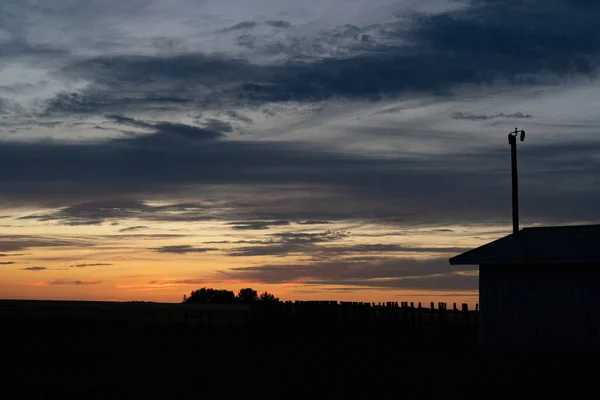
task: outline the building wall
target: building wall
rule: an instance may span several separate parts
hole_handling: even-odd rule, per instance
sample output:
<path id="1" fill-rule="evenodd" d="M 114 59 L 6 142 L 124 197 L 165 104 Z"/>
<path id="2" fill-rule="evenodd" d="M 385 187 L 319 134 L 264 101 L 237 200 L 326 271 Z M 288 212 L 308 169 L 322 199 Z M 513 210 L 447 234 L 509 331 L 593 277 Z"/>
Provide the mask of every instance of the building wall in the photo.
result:
<path id="1" fill-rule="evenodd" d="M 600 350 L 600 340 L 598 333 L 600 326 L 600 265 L 574 265 L 504 266 L 482 265 L 480 269 L 480 346 L 483 351 L 533 351 L 537 352 L 558 351 L 579 351 Z"/>

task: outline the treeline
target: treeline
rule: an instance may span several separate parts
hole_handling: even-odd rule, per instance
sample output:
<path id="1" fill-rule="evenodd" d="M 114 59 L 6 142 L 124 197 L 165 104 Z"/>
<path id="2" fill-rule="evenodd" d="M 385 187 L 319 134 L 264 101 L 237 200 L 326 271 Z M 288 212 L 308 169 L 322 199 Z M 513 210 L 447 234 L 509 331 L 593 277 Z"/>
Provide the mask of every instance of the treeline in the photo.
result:
<path id="1" fill-rule="evenodd" d="M 246 288 L 240 289 L 237 295 L 232 291 L 209 288 L 204 287 L 200 289 L 192 291 L 189 296 L 184 294 L 183 299 L 183 303 L 222 304 L 250 304 L 258 302 L 278 302 L 279 298 L 268 292 L 264 292 L 259 295 L 257 291 L 250 288 Z"/>

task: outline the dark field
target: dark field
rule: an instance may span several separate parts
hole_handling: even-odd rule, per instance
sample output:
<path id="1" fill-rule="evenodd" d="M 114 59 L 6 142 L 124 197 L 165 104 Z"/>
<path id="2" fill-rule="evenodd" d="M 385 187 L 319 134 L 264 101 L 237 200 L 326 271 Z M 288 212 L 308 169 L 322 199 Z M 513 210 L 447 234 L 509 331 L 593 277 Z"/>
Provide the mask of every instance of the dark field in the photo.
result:
<path id="1" fill-rule="evenodd" d="M 17 320 L 4 318 L 1 325 L 2 361 L 5 371 L 3 388 L 6 398 L 63 398 L 70 395 L 79 398 L 202 398 L 213 397 L 338 399 L 354 398 L 375 399 L 431 398 L 518 398 L 577 398 L 593 381 L 594 364 L 581 358 L 534 360 L 524 355 L 505 355 L 501 357 L 487 357 L 477 354 L 477 335 L 456 331 L 400 331 L 396 329 L 372 328 L 335 329 L 291 327 L 268 328 L 256 327 L 205 328 L 180 324 L 153 324 L 132 326 L 65 317 L 55 319 L 38 317 Z"/>

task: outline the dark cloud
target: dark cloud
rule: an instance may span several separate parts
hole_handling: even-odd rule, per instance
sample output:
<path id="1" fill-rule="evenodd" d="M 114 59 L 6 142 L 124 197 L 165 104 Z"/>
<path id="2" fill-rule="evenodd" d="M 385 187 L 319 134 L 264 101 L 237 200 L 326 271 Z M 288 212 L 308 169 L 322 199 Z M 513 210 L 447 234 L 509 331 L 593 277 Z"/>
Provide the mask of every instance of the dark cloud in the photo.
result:
<path id="1" fill-rule="evenodd" d="M 349 232 L 328 230 L 320 233 L 299 233 L 293 232 L 277 233 L 269 235 L 269 239 L 264 241 L 243 241 L 237 242 L 248 244 L 248 246 L 239 247 L 229 250 L 228 255 L 236 257 L 249 256 L 263 256 L 267 255 L 274 256 L 284 256 L 294 254 L 313 254 L 319 251 L 319 248 L 315 246 L 320 243 L 326 243 L 338 241 L 348 237 Z"/>
<path id="2" fill-rule="evenodd" d="M 40 266 L 31 266 L 33 267 L 29 267 L 23 268 L 23 270 L 32 271 L 43 271 L 48 269 L 48 268 Z"/>
<path id="3" fill-rule="evenodd" d="M 201 143 L 191 142 L 176 146 L 150 148 L 139 146 L 138 137 L 81 145 L 48 143 L 0 143 L 0 168 L 11 173 L 0 176 L 0 199 L 9 203 L 32 204 L 63 208 L 51 213 L 30 215 L 25 218 L 79 225 L 98 224 L 107 219 L 135 218 L 161 221 L 204 221 L 222 218 L 227 212 L 232 220 L 246 221 L 359 220 L 377 220 L 390 222 L 436 224 L 483 220 L 493 223 L 510 219 L 510 200 L 505 200 L 510 190 L 510 172 L 506 165 L 509 149 L 479 150 L 437 157 L 382 159 L 325 152 L 299 145 L 218 140 Z M 600 150 L 600 144 L 595 141 L 524 144 L 520 150 L 521 207 L 524 219 L 552 221 L 599 220 L 600 214 L 594 205 L 600 188 L 592 184 L 600 168 L 599 161 L 593 155 Z M 193 185 L 208 185 L 217 194 L 222 187 L 233 195 L 221 194 L 222 203 L 201 203 L 194 205 L 170 205 L 171 209 L 151 206 L 139 200 L 123 199 L 167 195 Z M 288 190 L 285 195 L 262 186 L 282 185 L 297 186 L 296 192 Z M 253 196 L 237 196 L 236 191 Z M 0 245 L 0 251 L 9 251 Z"/>
<path id="4" fill-rule="evenodd" d="M 244 21 L 239 23 L 221 30 L 222 33 L 226 33 L 243 30 L 248 30 L 257 27 L 262 24 L 259 22 L 253 21 Z M 272 27 L 277 28 L 281 28 L 286 29 L 292 26 L 289 22 L 281 20 L 266 20 L 263 24 Z"/>
<path id="5" fill-rule="evenodd" d="M 333 232 L 329 231 L 321 234 L 287 233 L 271 235 L 271 240 L 255 242 L 250 246 L 235 248 L 228 252 L 230 256 L 275 256 L 300 255 L 309 256 L 314 259 L 323 260 L 358 254 L 364 254 L 359 258 L 364 261 L 372 259 L 368 254 L 403 253 L 438 253 L 457 254 L 468 250 L 471 248 L 455 247 L 419 247 L 405 246 L 398 244 L 361 244 L 331 245 L 327 243 L 337 242 L 349 236 L 346 232 Z M 358 257 L 353 257 L 345 260 L 360 261 Z M 381 256 L 375 257 L 381 261 Z"/>
<path id="6" fill-rule="evenodd" d="M 121 233 L 128 232 L 137 231 L 150 228 L 147 226 L 131 226 L 133 227 L 123 228 L 118 231 L 121 232 L 123 232 Z"/>
<path id="7" fill-rule="evenodd" d="M 252 28 L 258 25 L 258 23 L 254 21 L 245 21 L 234 25 L 233 26 L 222 29 L 221 32 L 231 32 L 231 31 L 247 29 Z"/>
<path id="8" fill-rule="evenodd" d="M 252 119 L 246 116 L 241 114 L 241 113 L 234 110 L 225 110 L 227 111 L 222 111 L 223 114 L 231 118 L 232 119 L 240 121 L 249 124 L 253 124 L 254 122 Z"/>
<path id="9" fill-rule="evenodd" d="M 17 264 L 17 262 L 9 261 L 5 261 L 7 262 L 0 262 L 0 265 L 12 265 Z"/>
<path id="10" fill-rule="evenodd" d="M 394 95 L 408 89 L 443 93 L 462 83 L 531 82 L 549 76 L 594 75 L 600 47 L 600 32 L 595 28 L 599 5 L 589 2 L 572 3 L 535 0 L 526 2 L 471 1 L 466 8 L 442 14 L 419 15 L 382 31 L 387 43 L 344 58 L 308 62 L 295 60 L 279 65 L 255 65 L 243 60 L 197 54 L 170 56 L 105 56 L 92 59 L 81 58 L 60 71 L 67 78 L 79 77 L 92 83 L 89 91 L 74 95 L 64 94 L 48 103 L 48 112 L 107 112 L 112 122 L 148 132 L 91 145 L 69 145 L 54 143 L 0 143 L 0 167 L 12 174 L 0 176 L 0 195 L 7 201 L 54 202 L 64 205 L 66 197 L 78 202 L 100 197 L 166 195 L 176 189 L 196 185 L 237 186 L 242 193 L 262 185 L 293 184 L 319 194 L 318 198 L 264 199 L 252 203 L 232 200 L 231 207 L 254 218 L 293 220 L 381 219 L 392 223 L 421 221 L 462 222 L 466 220 L 507 221 L 509 203 L 505 198 L 510 178 L 506 170 L 506 149 L 427 158 L 402 158 L 385 160 L 324 152 L 296 144 L 232 142 L 223 137 L 230 128 L 224 121 L 209 121 L 200 126 L 144 121 L 114 113 L 133 107 L 151 108 L 153 104 L 192 104 L 194 108 L 222 108 L 223 98 L 248 104 L 286 100 L 318 100 L 332 98 L 378 99 L 381 95 Z M 523 218 L 548 221 L 597 220 L 600 216 L 593 203 L 600 189 L 585 182 L 593 182 L 600 166 L 591 155 L 598 149 L 598 142 L 524 145 L 521 154 Z M 530 117 L 525 113 L 477 115 L 463 113 L 453 117 L 472 119 Z M 210 219 L 209 214 L 199 211 L 193 215 L 188 212 L 173 217 L 188 221 Z M 362 28 L 348 27 L 330 34 L 354 37 L 362 33 Z M 97 224 L 102 218 L 68 218 L 74 224 Z M 146 212 L 131 212 L 119 218 L 129 218 Z M 151 208 L 145 215 L 160 213 Z"/>
<path id="11" fill-rule="evenodd" d="M 524 114 L 520 112 L 509 114 L 500 113 L 492 115 L 478 114 L 473 114 L 460 112 L 456 112 L 450 115 L 453 119 L 479 121 L 500 118 L 524 119 L 533 118 L 533 115 L 528 114 Z"/>
<path id="12" fill-rule="evenodd" d="M 224 133 L 231 132 L 234 130 L 233 129 L 232 125 L 228 122 L 219 120 L 220 119 L 212 118 L 208 118 L 203 124 L 204 129 L 215 132 L 219 132 Z"/>
<path id="13" fill-rule="evenodd" d="M 344 254 L 361 253 L 387 253 L 391 252 L 422 253 L 460 253 L 471 249 L 470 248 L 460 247 L 416 247 L 393 244 L 356 244 L 348 246 L 328 246 L 323 249 L 324 252 L 340 255 Z"/>
<path id="14" fill-rule="evenodd" d="M 224 101 L 247 104 L 292 100 L 319 100 L 331 98 L 374 99 L 408 90 L 444 93 L 461 84 L 529 83 L 557 76 L 563 80 L 580 75 L 595 76 L 600 45 L 600 31 L 595 27 L 600 5 L 594 2 L 532 1 L 473 1 L 460 10 L 435 15 L 416 15 L 384 30 L 385 44 L 342 58 L 309 62 L 296 59 L 276 65 L 255 65 L 243 60 L 197 54 L 170 56 L 103 56 L 92 59 L 80 58 L 62 68 L 58 75 L 91 83 L 82 94 L 63 94 L 47 103 L 47 112 L 108 113 L 112 123 L 148 132 L 95 144 L 33 143 L 0 143 L 0 168 L 11 173 L 0 176 L 0 197 L 3 202 L 61 206 L 97 198 L 167 196 L 184 188 L 212 185 L 216 191 L 223 188 L 256 195 L 255 200 L 228 199 L 230 208 L 251 219 L 295 221 L 305 219 L 341 220 L 377 220 L 392 223 L 462 223 L 475 220 L 504 223 L 510 219 L 510 176 L 506 166 L 507 148 L 421 158 L 415 156 L 389 159 L 324 152 L 295 143 L 252 143 L 226 139 L 223 125 L 196 126 L 163 122 L 142 121 L 114 113 L 140 106 L 145 110 L 154 105 L 184 104 L 195 109 L 216 108 L 222 111 Z M 594 155 L 600 148 L 597 141 L 525 145 L 520 149 L 522 222 L 594 221 L 600 219 L 600 212 L 595 205 L 600 189 L 595 183 L 600 166 Z M 283 184 L 300 186 L 317 196 L 300 195 L 290 198 L 260 196 L 258 187 Z M 177 216 L 186 221 L 211 219 L 210 213 L 196 212 Z M 114 218 L 132 218 L 160 213 L 152 208 L 128 213 Z M 62 218 L 76 224 L 97 224 L 103 219 L 93 218 Z M 346 27 L 343 34 L 358 35 L 362 28 Z"/>
<path id="15" fill-rule="evenodd" d="M 64 247 L 79 246 L 79 247 L 88 245 L 88 244 L 80 240 L 50 238 L 41 236 L 15 235 L 0 235 L 0 251 L 5 251 L 10 252 L 23 250 L 32 248 L 49 247 Z M 24 255 L 26 254 L 10 254 L 10 256 Z"/>
<path id="16" fill-rule="evenodd" d="M 478 289 L 479 280 L 477 275 L 465 275 L 453 273 L 446 273 L 435 275 L 418 277 L 414 278 L 393 278 L 388 280 L 380 281 L 354 282 L 354 285 L 360 287 L 388 289 L 423 290 L 447 291 L 462 290 L 473 291 Z M 321 284 L 340 284 L 335 281 L 322 281 Z"/>
<path id="17" fill-rule="evenodd" d="M 198 127 L 179 123 L 163 122 L 150 123 L 145 121 L 138 120 L 121 115 L 107 115 L 106 117 L 118 123 L 131 126 L 150 129 L 155 134 L 149 135 L 140 135 L 135 137 L 135 141 L 136 145 L 159 146 L 172 145 L 176 145 L 191 141 L 193 142 L 218 139 L 224 137 L 223 132 L 232 131 L 231 125 L 217 120 L 211 120 L 204 125 L 207 127 Z M 131 139 L 128 138 L 124 139 L 116 139 L 118 143 L 121 140 L 130 141 Z"/>
<path id="18" fill-rule="evenodd" d="M 374 100 L 408 91 L 449 94 L 453 88 L 467 84 L 495 84 L 501 81 L 510 84 L 557 83 L 578 75 L 596 76 L 600 51 L 600 34 L 597 30 L 595 17 L 600 11 L 600 5 L 589 3 L 572 3 L 562 0 L 533 0 L 525 2 L 517 0 L 502 2 L 472 0 L 466 8 L 439 14 L 417 14 L 410 18 L 402 18 L 397 23 L 361 28 L 349 25 L 323 32 L 324 40 L 353 39 L 354 46 L 338 57 L 306 57 L 302 40 L 286 43 L 272 42 L 262 51 L 285 56 L 287 62 L 274 65 L 255 65 L 243 60 L 189 53 L 170 56 L 100 56 L 93 59 L 80 59 L 62 69 L 60 73 L 69 79 L 78 78 L 95 83 L 82 93 L 64 93 L 47 103 L 48 113 L 74 112 L 79 113 L 161 107 L 217 108 L 233 104 L 245 105 L 285 101 L 317 101 L 335 98 Z M 238 38 L 239 44 L 253 48 L 259 47 L 255 36 L 246 33 Z M 232 27 L 228 31 L 254 28 L 258 22 L 247 21 Z M 381 39 L 377 41 L 370 40 L 374 28 Z M 285 23 L 273 21 L 269 25 L 285 27 Z"/>
<path id="19" fill-rule="evenodd" d="M 80 93 L 63 93 L 48 101 L 45 108 L 47 114 L 114 112 L 119 113 L 131 109 L 169 109 L 173 107 L 184 107 L 188 110 L 203 107 L 212 107 L 219 102 L 219 97 L 224 88 L 269 75 L 262 67 L 255 66 L 245 61 L 216 56 L 209 56 L 196 53 L 172 56 L 102 56 L 91 59 L 81 59 L 60 70 L 58 74 L 68 79 L 76 77 L 93 82 L 89 89 Z"/>
<path id="20" fill-rule="evenodd" d="M 203 253 L 220 250 L 218 248 L 200 247 L 196 247 L 189 245 L 174 245 L 170 246 L 164 246 L 157 248 L 151 250 L 161 253 L 183 254 L 192 253 Z"/>
<path id="21" fill-rule="evenodd" d="M 280 257 L 295 254 L 302 254 L 307 252 L 306 245 L 292 244 L 272 244 L 270 245 L 254 245 L 239 247 L 229 251 L 227 255 L 234 257 L 243 257 L 266 256 L 273 256 Z"/>
<path id="22" fill-rule="evenodd" d="M 234 222 L 230 222 L 229 225 L 232 225 L 231 229 L 240 230 L 265 230 L 271 227 L 276 226 L 285 226 L 290 225 L 290 221 L 285 221 L 279 220 L 281 221 L 248 221 L 246 222 L 242 221 Z"/>
<path id="23" fill-rule="evenodd" d="M 114 264 L 106 263 L 84 263 L 82 264 L 78 264 L 69 266 L 69 268 L 83 268 L 101 266 L 110 266 Z"/>
<path id="24" fill-rule="evenodd" d="M 110 220 L 141 219 L 159 221 L 190 221 L 209 220 L 214 217 L 206 215 L 206 205 L 188 203 L 184 204 L 175 203 L 161 206 L 153 206 L 139 200 L 118 198 L 108 199 L 90 201 L 66 206 L 54 211 L 41 214 L 34 214 L 21 217 L 18 219 L 34 219 L 40 221 L 55 221 L 62 224 L 71 226 L 86 225 L 99 225 Z M 168 237 L 185 236 L 176 234 L 125 234 L 117 236 L 113 235 L 110 236 L 119 238 L 134 237 Z M 125 233 L 148 228 L 147 226 L 135 226 L 122 229 L 118 232 Z"/>
<path id="25" fill-rule="evenodd" d="M 347 231 L 326 230 L 326 231 L 318 233 L 291 232 L 275 233 L 270 236 L 275 240 L 283 243 L 304 244 L 308 244 L 327 243 L 340 240 L 349 237 L 351 233 Z"/>
<path id="26" fill-rule="evenodd" d="M 266 24 L 273 27 L 280 28 L 289 28 L 292 26 L 289 22 L 281 20 L 269 20 L 264 23 Z"/>
<path id="27" fill-rule="evenodd" d="M 0 60 L 4 59 L 5 60 L 17 59 L 21 61 L 25 60 L 33 62 L 40 59 L 40 58 L 48 60 L 61 57 L 68 55 L 67 51 L 46 45 L 32 44 L 23 40 L 12 40 L 2 42 L 2 50 L 0 53 Z"/>
<path id="28" fill-rule="evenodd" d="M 175 95 L 160 95 L 160 89 L 153 89 L 141 87 L 135 90 L 135 85 L 131 85 L 129 93 L 109 90 L 79 93 L 75 92 L 63 92 L 58 94 L 53 98 L 47 101 L 45 105 L 45 111 L 40 115 L 44 116 L 68 114 L 93 114 L 98 112 L 109 111 L 117 112 L 126 109 L 164 110 L 173 109 L 177 107 L 193 105 L 193 96 L 183 97 Z"/>
<path id="29" fill-rule="evenodd" d="M 187 237 L 190 235 L 182 234 L 119 234 L 115 235 L 95 235 L 94 237 L 98 238 L 119 239 L 119 240 L 126 239 L 139 239 L 156 240 L 174 238 L 180 238 Z"/>
<path id="30" fill-rule="evenodd" d="M 343 59 L 327 59 L 320 62 L 301 65 L 290 65 L 274 71 L 271 79 L 266 82 L 254 82 L 239 87 L 249 98 L 262 101 L 317 100 L 335 97 L 374 99 L 410 90 L 447 94 L 453 87 L 463 84 L 492 84 L 501 79 L 514 84 L 548 81 L 548 74 L 561 77 L 569 77 L 577 74 L 592 75 L 596 73 L 600 48 L 600 34 L 594 29 L 595 21 L 594 17 L 600 10 L 599 5 L 583 4 L 574 7 L 562 0 L 550 1 L 535 0 L 526 2 L 511 0 L 502 3 L 493 1 L 472 2 L 469 7 L 447 13 L 414 16 L 412 27 L 407 30 L 407 20 L 399 21 L 397 28 L 388 30 L 388 38 L 404 39 L 411 44 L 384 45 L 356 56 Z M 349 32 L 354 36 L 359 36 L 357 28 Z M 559 19 L 563 28 L 556 28 Z M 512 17 L 520 14 L 519 20 Z M 439 65 L 444 65 L 442 73 Z"/>
<path id="31" fill-rule="evenodd" d="M 218 272 L 220 276 L 227 280 L 244 280 L 269 284 L 278 284 L 300 282 L 304 285 L 333 285 L 366 287 L 386 289 L 424 289 L 447 290 L 473 290 L 478 288 L 478 276 L 473 273 L 474 268 L 456 269 L 448 267 L 447 257 L 422 261 L 411 259 L 385 259 L 368 262 L 351 262 L 343 260 L 307 264 L 285 265 L 267 265 L 254 267 L 236 268 Z M 462 270 L 470 273 L 461 274 Z"/>
<path id="32" fill-rule="evenodd" d="M 91 145 L 69 145 L 57 143 L 0 143 L 0 168 L 11 173 L 0 176 L 0 197 L 6 202 L 53 203 L 60 206 L 99 198 L 165 196 L 185 186 L 216 185 L 255 193 L 260 185 L 297 185 L 320 195 L 285 199 L 259 197 L 254 201 L 231 200 L 230 207 L 251 220 L 259 216 L 264 219 L 380 220 L 395 223 L 426 222 L 453 223 L 467 220 L 506 221 L 511 203 L 505 199 L 510 183 L 506 167 L 507 149 L 487 150 L 422 159 L 407 157 L 386 160 L 320 151 L 293 143 L 253 143 L 226 140 L 225 134 L 231 127 L 221 120 L 195 126 L 162 121 L 143 121 L 118 114 L 132 108 L 177 105 L 196 109 L 215 108 L 223 111 L 223 101 L 249 105 L 288 100 L 319 100 L 331 98 L 375 99 L 409 90 L 446 93 L 457 85 L 534 82 L 558 75 L 562 80 L 578 75 L 595 76 L 600 45 L 600 32 L 595 27 L 600 5 L 592 2 L 532 1 L 472 1 L 459 10 L 441 14 L 417 15 L 380 30 L 385 40 L 352 55 L 309 62 L 291 58 L 289 62 L 272 65 L 255 65 L 243 60 L 197 54 L 150 56 L 102 56 L 91 59 L 79 58 L 58 72 L 68 79 L 80 78 L 91 83 L 82 94 L 63 94 L 47 103 L 47 112 L 107 113 L 112 124 L 133 127 L 144 132 Z M 600 190 L 594 182 L 600 166 L 593 155 L 600 148 L 596 141 L 577 143 L 538 144 L 520 149 L 523 218 L 537 221 L 598 220 L 600 216 L 594 202 Z M 92 211 L 65 209 L 47 217 L 81 225 L 101 223 L 104 219 Z M 168 217 L 154 208 L 143 210 L 100 210 L 117 218 L 156 215 Z M 453 117 L 472 119 L 530 117 L 525 113 L 478 115 L 462 113 Z M 211 214 L 200 210 L 168 216 L 187 221 L 211 219 Z M 328 34 L 354 38 L 367 33 L 368 29 L 348 26 Z"/>
<path id="33" fill-rule="evenodd" d="M 594 59 L 600 49 L 600 34 L 591 29 L 595 16 L 600 9 L 598 3 L 557 0 L 550 1 L 534 0 L 530 1 L 512 0 L 502 2 L 494 0 L 473 0 L 467 8 L 444 14 L 419 16 L 417 27 L 412 34 L 417 43 L 437 52 L 442 52 L 448 55 L 450 60 L 465 62 L 468 69 L 479 70 L 484 74 L 496 72 L 496 77 L 517 77 L 529 74 L 552 72 L 563 75 L 571 72 L 589 73 L 597 65 Z M 519 14 L 519 18 L 511 18 Z M 556 24 L 560 21 L 560 29 Z"/>
<path id="34" fill-rule="evenodd" d="M 112 200 L 101 200 L 71 205 L 64 207 L 58 211 L 44 214 L 34 214 L 21 217 L 18 219 L 34 219 L 40 221 L 60 221 L 62 224 L 74 226 L 83 225 L 97 225 L 101 224 L 108 219 L 118 219 L 131 218 L 141 215 L 150 208 L 143 202 L 130 199 L 114 199 Z"/>
<path id="35" fill-rule="evenodd" d="M 4 114 L 8 114 L 9 104 L 8 100 L 4 99 L 5 98 L 0 97 L 0 115 Z"/>

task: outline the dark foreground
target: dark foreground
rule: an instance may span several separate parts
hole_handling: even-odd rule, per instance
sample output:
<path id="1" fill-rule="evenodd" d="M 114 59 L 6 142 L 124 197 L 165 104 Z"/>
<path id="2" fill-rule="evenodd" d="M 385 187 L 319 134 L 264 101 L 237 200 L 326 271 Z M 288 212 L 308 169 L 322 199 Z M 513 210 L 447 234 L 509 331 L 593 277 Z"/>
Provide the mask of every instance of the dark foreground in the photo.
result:
<path id="1" fill-rule="evenodd" d="M 523 357 L 487 358 L 477 355 L 474 337 L 461 337 L 452 333 L 407 334 L 382 330 L 359 331 L 245 328 L 225 328 L 213 329 L 179 326 L 112 328 L 79 323 L 45 324 L 20 322 L 18 326 L 4 327 L 1 335 L 3 351 L 3 398 L 61 398 L 73 396 L 80 398 L 226 398 L 243 397 L 247 399 L 273 398 L 348 399 L 462 398 L 489 399 L 575 398 L 594 382 L 591 363 L 578 360 L 574 363 L 534 362 Z"/>
<path id="2" fill-rule="evenodd" d="M 251 319 L 238 312 L 245 307 L 210 311 L 212 324 L 202 326 L 197 320 L 186 318 L 188 308 L 176 305 L 135 305 L 71 302 L 28 302 L 0 301 L 0 360 L 4 371 L 1 375 L 0 399 L 31 398 L 131 399 L 228 398 L 260 399 L 267 398 L 290 399 L 407 399 L 416 398 L 481 399 L 521 399 L 576 398 L 587 392 L 596 393 L 596 365 L 591 358 L 533 360 L 525 355 L 505 355 L 501 357 L 484 357 L 477 353 L 477 324 L 405 324 L 396 319 L 366 322 L 359 319 L 340 319 L 337 324 L 329 324 L 327 318 L 313 322 L 314 310 L 276 325 L 271 317 L 251 314 Z"/>

